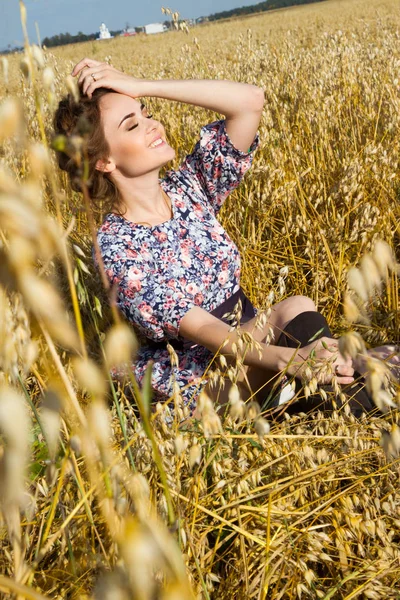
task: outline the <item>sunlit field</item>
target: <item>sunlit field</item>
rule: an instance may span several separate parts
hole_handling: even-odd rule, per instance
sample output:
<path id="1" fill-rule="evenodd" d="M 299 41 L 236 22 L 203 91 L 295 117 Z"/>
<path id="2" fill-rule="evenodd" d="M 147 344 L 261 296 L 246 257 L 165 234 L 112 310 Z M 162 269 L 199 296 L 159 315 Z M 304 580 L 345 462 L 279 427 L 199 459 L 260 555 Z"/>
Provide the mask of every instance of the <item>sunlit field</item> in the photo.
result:
<path id="1" fill-rule="evenodd" d="M 110 368 L 131 363 L 139 340 L 109 305 L 106 292 L 91 260 L 92 234 L 104 216 L 91 210 L 90 199 L 71 191 L 66 175 L 58 170 L 52 151 L 52 116 L 59 99 L 74 87 L 69 75 L 74 64 L 85 56 L 106 62 L 138 78 L 228 78 L 263 86 L 266 99 L 260 130 L 260 147 L 243 184 L 225 203 L 219 218 L 241 251 L 243 289 L 260 310 L 293 294 L 311 296 L 348 353 L 362 353 L 372 346 L 399 341 L 398 278 L 400 203 L 400 16 L 397 0 L 330 0 L 324 3 L 147 36 L 142 35 L 41 50 L 34 39 L 24 53 L 2 58 L 0 112 L 0 597 L 6 599 L 186 600 L 287 599 L 400 599 L 400 471 L 399 388 L 382 361 L 369 360 L 367 384 L 381 414 L 356 419 L 345 406 L 328 416 L 318 412 L 274 419 L 254 401 L 246 404 L 233 393 L 225 415 L 217 415 L 211 403 L 202 395 L 199 420 L 192 420 L 175 387 L 173 417 L 166 404 L 151 404 L 151 372 L 139 386 L 128 367 L 123 381 L 112 380 Z M 172 102 L 146 99 L 152 113 L 164 123 L 170 143 L 177 150 L 174 168 L 194 146 L 201 127 L 220 115 Z M 217 382 L 237 380 L 240 358 L 231 366 L 216 356 L 208 373 Z M 84 160 L 84 140 L 69 142 L 77 160 Z M 305 393 L 318 387 L 312 372 Z"/>

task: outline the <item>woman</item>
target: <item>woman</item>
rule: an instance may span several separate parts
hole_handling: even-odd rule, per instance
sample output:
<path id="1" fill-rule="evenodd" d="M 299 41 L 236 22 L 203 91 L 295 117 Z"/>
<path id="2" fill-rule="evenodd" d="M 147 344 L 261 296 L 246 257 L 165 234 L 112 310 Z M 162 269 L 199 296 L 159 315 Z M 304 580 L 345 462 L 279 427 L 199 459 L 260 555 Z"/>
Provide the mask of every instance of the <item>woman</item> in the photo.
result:
<path id="1" fill-rule="evenodd" d="M 257 86 L 227 81 L 192 80 L 178 81 L 152 81 L 133 78 L 104 63 L 85 58 L 74 67 L 72 74 L 78 78 L 82 96 L 78 104 L 70 96 L 61 101 L 55 117 L 55 132 L 70 135 L 80 130 L 83 116 L 91 125 L 87 147 L 90 175 L 90 192 L 93 200 L 109 200 L 109 212 L 98 232 L 98 240 L 107 276 L 117 292 L 117 303 L 123 314 L 146 337 L 135 362 L 135 375 L 141 383 L 149 359 L 154 361 L 152 383 L 156 399 L 167 399 L 172 393 L 172 371 L 185 401 L 193 410 L 200 389 L 207 384 L 207 393 L 215 398 L 216 392 L 203 375 L 217 349 L 228 357 L 233 354 L 237 331 L 231 329 L 225 316 L 240 299 L 242 303 L 242 330 L 252 332 L 255 339 L 261 343 L 261 353 L 254 348 L 244 355 L 245 377 L 254 391 L 282 371 L 301 380 L 311 352 L 316 360 L 330 359 L 338 384 L 347 385 L 354 381 L 354 370 L 350 360 L 343 358 L 338 351 L 338 342 L 332 338 L 326 323 L 310 299 L 300 296 L 290 298 L 275 305 L 262 331 L 255 329 L 256 311 L 240 289 L 240 260 L 238 249 L 215 217 L 229 193 L 236 188 L 251 165 L 254 153 L 259 143 L 257 133 L 264 102 L 264 92 Z M 201 130 L 199 142 L 176 171 L 169 171 L 162 180 L 159 176 L 160 170 L 174 158 L 175 152 L 168 142 L 163 125 L 148 113 L 140 100 L 149 96 L 191 104 L 223 114 L 225 118 L 208 125 Z M 76 165 L 69 156 L 59 152 L 59 165 L 69 172 L 73 181 L 76 174 Z M 175 348 L 179 364 L 174 370 L 171 365 L 167 341 Z M 271 327 L 276 344 L 264 344 Z M 227 385 L 218 400 L 225 402 L 229 389 Z M 241 379 L 242 392 L 245 397 L 251 395 Z M 363 397 L 364 411 L 371 408 L 369 400 Z"/>

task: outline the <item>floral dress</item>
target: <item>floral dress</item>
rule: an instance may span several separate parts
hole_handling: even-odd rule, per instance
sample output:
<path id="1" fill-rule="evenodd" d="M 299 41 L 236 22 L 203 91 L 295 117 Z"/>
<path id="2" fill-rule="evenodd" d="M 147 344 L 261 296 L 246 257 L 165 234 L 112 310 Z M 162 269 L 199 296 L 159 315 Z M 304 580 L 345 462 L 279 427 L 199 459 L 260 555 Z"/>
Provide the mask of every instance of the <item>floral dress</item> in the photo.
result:
<path id="1" fill-rule="evenodd" d="M 176 350 L 179 366 L 172 366 L 166 343 L 173 339 L 184 340 L 179 334 L 180 321 L 192 307 L 198 306 L 210 312 L 239 290 L 241 265 L 239 251 L 215 216 L 230 192 L 238 186 L 245 173 L 251 166 L 254 151 L 258 145 L 258 135 L 246 153 L 235 148 L 228 136 L 224 119 L 202 127 L 200 138 L 191 154 L 186 157 L 179 169 L 167 172 L 160 184 L 171 200 L 173 216 L 170 220 L 152 227 L 136 224 L 115 213 L 108 214 L 98 232 L 98 240 L 107 276 L 111 284 L 117 286 L 117 304 L 127 319 L 145 339 L 139 350 L 133 366 L 136 379 L 141 384 L 150 358 L 154 361 L 152 373 L 152 387 L 156 400 L 168 399 L 173 394 L 173 379 L 178 384 L 185 403 L 193 407 L 198 394 L 208 379 L 203 376 L 213 355 L 207 348 L 194 343 L 184 350 Z M 146 339 L 163 343 L 157 349 L 146 344 Z"/>

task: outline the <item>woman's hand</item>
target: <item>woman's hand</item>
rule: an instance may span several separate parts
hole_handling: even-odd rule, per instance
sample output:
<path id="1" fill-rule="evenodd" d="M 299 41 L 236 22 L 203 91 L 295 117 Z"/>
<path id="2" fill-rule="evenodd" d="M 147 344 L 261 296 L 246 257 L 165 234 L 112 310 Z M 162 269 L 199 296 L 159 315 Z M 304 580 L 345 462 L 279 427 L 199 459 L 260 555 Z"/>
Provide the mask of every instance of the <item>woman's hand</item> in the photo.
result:
<path id="1" fill-rule="evenodd" d="M 302 380 L 307 375 L 307 370 L 313 371 L 313 365 L 318 368 L 317 377 L 319 383 L 326 384 L 330 382 L 333 376 L 336 376 L 338 383 L 344 385 L 354 382 L 354 369 L 351 359 L 345 359 L 340 353 L 338 347 L 338 340 L 326 337 L 323 337 L 299 349 L 293 361 L 289 364 L 288 373 Z M 324 369 L 324 363 L 329 367 Z"/>
<path id="2" fill-rule="evenodd" d="M 136 98 L 144 95 L 141 90 L 143 87 L 143 80 L 137 79 L 127 75 L 107 64 L 89 58 L 85 58 L 76 64 L 72 72 L 73 77 L 79 75 L 77 84 L 81 87 L 82 93 L 91 98 L 94 91 L 98 88 L 106 88 L 114 90 L 116 92 Z"/>

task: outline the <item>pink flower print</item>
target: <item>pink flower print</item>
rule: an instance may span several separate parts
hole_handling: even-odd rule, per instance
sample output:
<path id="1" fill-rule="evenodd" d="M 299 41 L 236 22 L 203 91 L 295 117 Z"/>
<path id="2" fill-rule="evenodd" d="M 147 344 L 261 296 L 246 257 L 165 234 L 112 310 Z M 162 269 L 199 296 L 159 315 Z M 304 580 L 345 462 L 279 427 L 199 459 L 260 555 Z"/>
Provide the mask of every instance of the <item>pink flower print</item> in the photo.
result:
<path id="1" fill-rule="evenodd" d="M 128 283 L 129 289 L 132 291 L 140 291 L 142 287 L 141 281 L 139 280 L 135 280 Z"/>
<path id="2" fill-rule="evenodd" d="M 190 283 L 186 286 L 185 290 L 187 293 L 194 296 L 198 291 L 198 286 L 194 283 Z"/>
<path id="3" fill-rule="evenodd" d="M 226 271 L 224 270 L 228 270 L 228 262 L 226 259 L 222 261 L 221 266 L 221 270 Z"/>
<path id="4" fill-rule="evenodd" d="M 222 260 L 225 255 L 225 250 L 223 249 L 219 249 L 217 253 L 217 257 L 218 261 L 222 261 Z"/>
<path id="5" fill-rule="evenodd" d="M 190 256 L 185 254 L 182 254 L 182 264 L 185 268 L 189 268 L 192 266 L 192 262 Z"/>
<path id="6" fill-rule="evenodd" d="M 134 266 L 128 270 L 128 279 L 131 280 L 136 280 L 141 279 L 144 277 L 144 273 L 136 267 Z"/>
<path id="7" fill-rule="evenodd" d="M 195 294 L 194 301 L 196 305 L 200 306 L 203 304 L 204 298 L 203 294 L 200 292 Z"/>
<path id="8" fill-rule="evenodd" d="M 162 232 L 154 231 L 154 234 L 157 239 L 161 242 L 165 242 L 167 239 L 167 234 L 164 232 Z"/>
<path id="9" fill-rule="evenodd" d="M 222 238 L 220 234 L 214 230 L 212 230 L 211 233 L 211 238 L 214 240 L 218 241 L 222 241 Z"/>
<path id="10" fill-rule="evenodd" d="M 147 247 L 148 246 L 147 243 L 145 243 L 140 247 L 139 252 L 140 256 L 145 260 L 148 260 L 152 258 L 152 255 L 148 252 Z"/>
<path id="11" fill-rule="evenodd" d="M 212 277 L 209 275 L 202 274 L 202 282 L 207 286 L 211 283 Z"/>
<path id="12" fill-rule="evenodd" d="M 185 206 L 185 202 L 183 200 L 179 199 L 175 199 L 175 205 L 180 208 L 184 208 Z"/>
<path id="13" fill-rule="evenodd" d="M 183 252 L 188 252 L 190 249 L 194 244 L 193 240 L 187 238 L 181 242 L 181 247 Z"/>
<path id="14" fill-rule="evenodd" d="M 138 310 L 145 320 L 147 320 L 151 318 L 153 314 L 153 310 L 151 306 L 144 302 L 141 302 L 138 307 Z"/>
<path id="15" fill-rule="evenodd" d="M 174 289 L 176 288 L 176 281 L 172 279 L 169 279 L 167 283 L 167 287 Z"/>
<path id="16" fill-rule="evenodd" d="M 205 268 L 211 268 L 213 264 L 213 262 L 210 257 L 206 256 L 204 259 L 204 264 Z"/>
<path id="17" fill-rule="evenodd" d="M 221 285 L 225 285 L 225 284 L 228 280 L 228 271 L 221 271 L 218 276 L 218 281 L 220 284 Z"/>
<path id="18" fill-rule="evenodd" d="M 140 290 L 142 286 L 140 280 L 144 278 L 144 273 L 137 268 L 138 267 L 132 266 L 128 271 L 127 283 L 129 289 L 137 291 L 141 291 Z"/>
<path id="19" fill-rule="evenodd" d="M 194 213 L 198 218 L 202 218 L 203 214 L 203 212 L 202 207 L 198 204 L 197 204 L 193 206 Z"/>
<path id="20" fill-rule="evenodd" d="M 126 253 L 125 252 L 126 257 L 132 258 L 136 258 L 137 257 L 137 253 L 134 249 L 130 248 L 127 248 Z"/>

